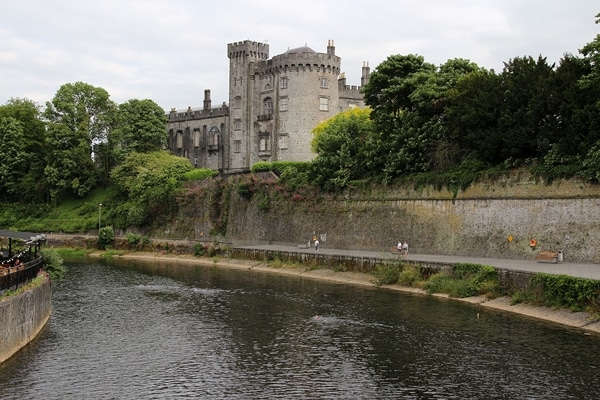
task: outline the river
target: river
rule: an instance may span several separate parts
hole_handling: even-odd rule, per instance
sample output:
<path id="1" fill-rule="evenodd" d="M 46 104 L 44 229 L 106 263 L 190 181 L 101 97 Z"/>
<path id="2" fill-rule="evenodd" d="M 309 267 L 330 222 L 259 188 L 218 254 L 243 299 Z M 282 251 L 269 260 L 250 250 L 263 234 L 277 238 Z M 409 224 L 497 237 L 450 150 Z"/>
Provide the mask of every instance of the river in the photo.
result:
<path id="1" fill-rule="evenodd" d="M 53 315 L 38 339 L 0 366 L 0 398 L 5 400 L 44 399 L 512 399 L 600 399 L 600 336 L 566 327 L 449 300 L 404 294 L 377 288 L 352 286 L 268 273 L 169 262 L 83 260 L 67 263 L 68 272 L 64 280 L 53 283 Z"/>

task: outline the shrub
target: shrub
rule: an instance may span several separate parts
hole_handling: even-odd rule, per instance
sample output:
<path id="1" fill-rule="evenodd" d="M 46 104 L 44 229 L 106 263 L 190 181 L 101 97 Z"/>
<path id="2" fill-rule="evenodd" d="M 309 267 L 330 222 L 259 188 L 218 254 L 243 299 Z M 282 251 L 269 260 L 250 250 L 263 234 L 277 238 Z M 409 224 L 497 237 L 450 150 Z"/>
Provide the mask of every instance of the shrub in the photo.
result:
<path id="1" fill-rule="evenodd" d="M 133 248 L 137 247 L 140 242 L 141 238 L 141 235 L 129 232 L 126 235 L 126 239 L 129 248 Z"/>
<path id="2" fill-rule="evenodd" d="M 199 243 L 195 243 L 193 247 L 193 252 L 194 256 L 199 257 L 206 255 L 207 251 L 203 244 Z"/>
<path id="3" fill-rule="evenodd" d="M 59 279 L 63 277 L 66 271 L 66 267 L 64 266 L 64 262 L 58 251 L 55 249 L 42 249 L 43 268 L 47 272 L 51 279 Z"/>
<path id="4" fill-rule="evenodd" d="M 540 273 L 534 276 L 530 283 L 530 289 L 533 293 L 533 297 L 539 299 L 545 306 L 566 307 L 574 311 L 581 311 L 589 308 L 598 310 L 600 301 L 600 281 L 563 275 L 556 275 Z"/>
<path id="5" fill-rule="evenodd" d="M 424 288 L 429 294 L 436 293 L 448 293 L 453 279 L 451 276 L 445 273 L 436 273 L 429 278 L 424 284 Z"/>
<path id="6" fill-rule="evenodd" d="M 386 265 L 378 265 L 375 269 L 373 273 L 376 279 L 377 279 L 376 283 L 377 285 L 392 284 L 397 283 L 399 279 L 400 273 L 400 269 L 398 265 L 392 265 L 388 264 Z"/>
<path id="7" fill-rule="evenodd" d="M 98 245 L 99 249 L 105 249 L 108 247 L 113 245 L 115 240 L 114 232 L 112 227 L 102 227 L 99 233 L 98 241 Z"/>
<path id="8" fill-rule="evenodd" d="M 405 265 L 400 272 L 398 280 L 398 283 L 405 286 L 415 286 L 418 282 L 422 280 L 421 274 L 419 268 L 411 265 Z"/>
<path id="9" fill-rule="evenodd" d="M 204 168 L 197 168 L 189 171 L 183 174 L 183 180 L 187 181 L 202 180 L 209 178 L 214 177 L 218 175 L 218 171 L 213 170 Z"/>

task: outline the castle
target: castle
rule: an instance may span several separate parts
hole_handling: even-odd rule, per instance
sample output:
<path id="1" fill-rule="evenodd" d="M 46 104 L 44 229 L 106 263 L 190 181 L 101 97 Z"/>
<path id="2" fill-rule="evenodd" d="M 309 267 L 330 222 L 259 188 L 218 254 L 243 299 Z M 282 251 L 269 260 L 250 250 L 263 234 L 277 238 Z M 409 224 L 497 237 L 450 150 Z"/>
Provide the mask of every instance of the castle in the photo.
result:
<path id="1" fill-rule="evenodd" d="M 211 105 L 210 90 L 205 90 L 203 108 L 172 109 L 168 115 L 168 148 L 171 153 L 189 159 L 194 167 L 217 170 L 223 174 L 246 172 L 258 161 L 309 161 L 315 156 L 311 151 L 312 129 L 321 122 L 348 108 L 365 106 L 359 87 L 346 85 L 345 75 L 340 72 L 341 58 L 335 55 L 334 41 L 328 41 L 327 53 L 318 53 L 306 46 L 293 49 L 269 59 L 269 44 L 246 40 L 242 42 L 228 44 L 229 72 L 229 103 L 224 102 L 216 108 Z M 367 62 L 362 64 L 361 87 L 368 82 L 370 70 Z"/>

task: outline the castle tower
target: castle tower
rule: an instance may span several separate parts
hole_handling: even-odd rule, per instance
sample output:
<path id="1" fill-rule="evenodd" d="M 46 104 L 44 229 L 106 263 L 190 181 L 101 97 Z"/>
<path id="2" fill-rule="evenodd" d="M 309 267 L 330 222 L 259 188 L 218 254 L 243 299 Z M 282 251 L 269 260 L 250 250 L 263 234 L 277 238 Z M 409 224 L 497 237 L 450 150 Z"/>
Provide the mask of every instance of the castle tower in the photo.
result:
<path id="1" fill-rule="evenodd" d="M 273 160 L 298 161 L 309 161 L 315 157 L 311 151 L 312 129 L 321 122 L 332 117 L 338 113 L 340 108 L 338 86 L 338 76 L 340 72 L 341 58 L 335 55 L 334 41 L 329 39 L 326 53 L 319 53 L 307 46 L 291 49 L 282 54 L 273 57 L 268 64 L 269 77 L 273 78 L 274 120 L 274 129 L 272 138 L 273 146 Z"/>
<path id="2" fill-rule="evenodd" d="M 255 106 L 253 99 L 255 99 L 255 74 L 269 58 L 269 45 L 264 43 L 246 40 L 246 41 L 228 44 L 228 57 L 230 61 L 229 76 L 230 135 L 230 153 L 228 170 L 232 172 L 239 171 L 246 171 L 251 167 L 253 162 L 252 151 L 255 147 L 252 141 L 253 135 L 253 118 Z"/>

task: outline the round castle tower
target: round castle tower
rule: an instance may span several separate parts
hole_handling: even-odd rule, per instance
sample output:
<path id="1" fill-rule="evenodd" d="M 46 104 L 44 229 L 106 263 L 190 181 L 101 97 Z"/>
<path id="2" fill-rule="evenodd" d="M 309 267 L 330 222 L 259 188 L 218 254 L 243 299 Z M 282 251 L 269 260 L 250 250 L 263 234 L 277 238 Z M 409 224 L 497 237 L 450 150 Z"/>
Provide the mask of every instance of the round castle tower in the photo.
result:
<path id="1" fill-rule="evenodd" d="M 341 59 L 335 55 L 334 42 L 329 40 L 326 53 L 318 53 L 306 46 L 289 50 L 269 60 L 269 51 L 268 44 L 249 41 L 228 44 L 228 56 L 230 60 L 230 79 L 229 100 L 230 108 L 231 170 L 246 170 L 258 161 L 274 161 L 278 160 L 307 161 L 313 158 L 314 154 L 310 152 L 311 131 L 319 123 L 337 114 L 340 110 L 338 87 Z"/>

